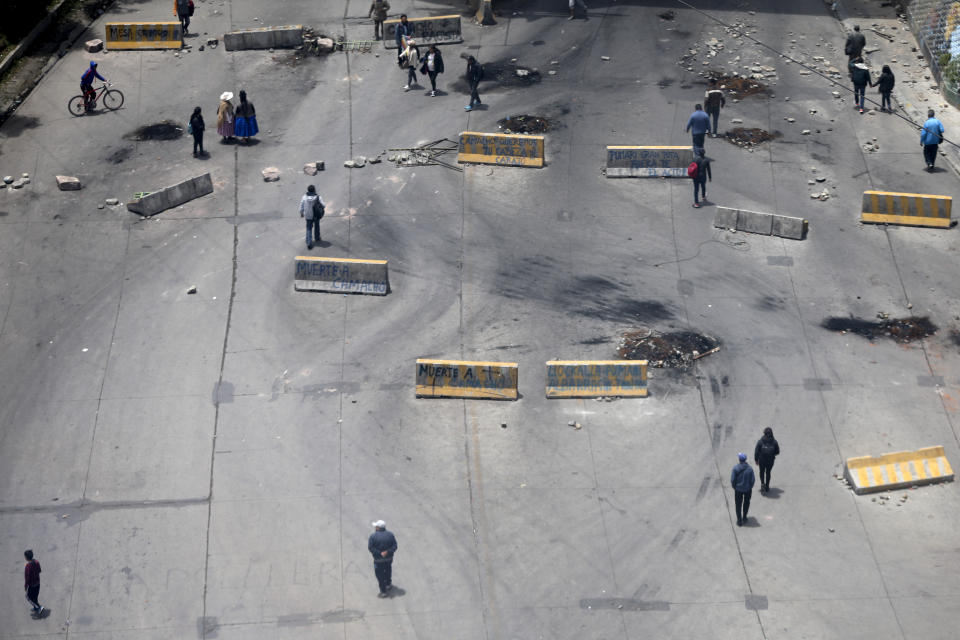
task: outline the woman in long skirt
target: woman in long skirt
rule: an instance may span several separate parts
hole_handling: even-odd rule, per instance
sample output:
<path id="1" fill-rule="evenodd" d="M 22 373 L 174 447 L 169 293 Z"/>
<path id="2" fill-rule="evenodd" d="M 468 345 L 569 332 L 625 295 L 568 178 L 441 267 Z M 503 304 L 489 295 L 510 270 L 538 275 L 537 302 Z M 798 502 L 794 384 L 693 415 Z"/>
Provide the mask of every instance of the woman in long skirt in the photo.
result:
<path id="1" fill-rule="evenodd" d="M 247 100 L 246 91 L 242 90 L 239 93 L 240 104 L 236 110 L 234 128 L 234 135 L 243 138 L 244 143 L 248 143 L 250 138 L 256 135 L 259 131 L 257 122 L 255 109 L 253 103 Z"/>
<path id="2" fill-rule="evenodd" d="M 231 101 L 233 97 L 233 93 L 226 91 L 220 97 L 220 102 L 217 114 L 217 133 L 222 136 L 222 142 L 234 137 L 234 108 Z"/>

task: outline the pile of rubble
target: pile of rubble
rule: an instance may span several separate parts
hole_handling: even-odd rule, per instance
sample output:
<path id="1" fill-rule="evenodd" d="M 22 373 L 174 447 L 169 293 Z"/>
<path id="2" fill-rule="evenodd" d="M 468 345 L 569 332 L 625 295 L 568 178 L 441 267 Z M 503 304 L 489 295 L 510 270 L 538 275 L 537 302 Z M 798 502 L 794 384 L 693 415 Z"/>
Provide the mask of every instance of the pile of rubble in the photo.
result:
<path id="1" fill-rule="evenodd" d="M 762 129 L 756 128 L 749 128 L 737 127 L 724 133 L 724 137 L 731 143 L 743 148 L 751 148 L 780 136 L 779 132 L 770 133 Z"/>
<path id="2" fill-rule="evenodd" d="M 702 357 L 718 351 L 721 343 L 712 337 L 688 331 L 662 333 L 650 330 L 638 330 L 624 333 L 619 343 L 617 353 L 620 358 L 631 360 L 647 360 L 651 367 L 679 369 L 685 371 L 689 369 L 695 361 Z"/>

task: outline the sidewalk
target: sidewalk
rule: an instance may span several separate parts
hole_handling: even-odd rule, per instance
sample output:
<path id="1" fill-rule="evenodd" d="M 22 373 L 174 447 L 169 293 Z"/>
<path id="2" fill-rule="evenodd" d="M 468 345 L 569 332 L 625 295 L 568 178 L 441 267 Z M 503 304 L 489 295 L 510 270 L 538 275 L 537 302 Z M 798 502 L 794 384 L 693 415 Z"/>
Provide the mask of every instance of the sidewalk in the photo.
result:
<path id="1" fill-rule="evenodd" d="M 876 80 L 884 64 L 889 64 L 896 78 L 896 83 L 892 97 L 899 112 L 917 124 L 917 144 L 919 153 L 919 128 L 927 118 L 927 110 L 932 108 L 944 127 L 946 140 L 960 140 L 960 112 L 944 99 L 924 57 L 906 18 L 900 18 L 892 6 L 880 6 L 874 0 L 837 0 L 836 12 L 847 33 L 853 32 L 853 26 L 859 24 L 867 42 L 864 58 L 871 70 L 871 77 Z M 946 143 L 940 146 L 940 154 L 960 177 L 960 147 Z M 868 89 L 867 99 L 876 103 L 871 105 L 875 110 L 879 105 L 880 96 L 875 89 Z M 890 36 L 891 41 L 876 32 Z"/>

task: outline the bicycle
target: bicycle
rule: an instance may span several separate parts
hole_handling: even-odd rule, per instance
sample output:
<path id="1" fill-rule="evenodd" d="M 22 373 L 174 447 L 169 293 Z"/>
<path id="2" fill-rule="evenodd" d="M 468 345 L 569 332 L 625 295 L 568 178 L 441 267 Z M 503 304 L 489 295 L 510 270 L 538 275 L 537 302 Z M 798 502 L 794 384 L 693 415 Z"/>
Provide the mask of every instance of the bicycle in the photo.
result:
<path id="1" fill-rule="evenodd" d="M 122 92 L 116 89 L 109 88 L 113 84 L 105 83 L 100 87 L 91 91 L 92 95 L 88 106 L 84 95 L 82 94 L 72 97 L 68 102 L 68 109 L 71 114 L 75 116 L 81 116 L 95 109 L 98 100 L 102 97 L 104 106 L 110 110 L 115 110 L 120 108 L 124 102 L 124 96 Z"/>

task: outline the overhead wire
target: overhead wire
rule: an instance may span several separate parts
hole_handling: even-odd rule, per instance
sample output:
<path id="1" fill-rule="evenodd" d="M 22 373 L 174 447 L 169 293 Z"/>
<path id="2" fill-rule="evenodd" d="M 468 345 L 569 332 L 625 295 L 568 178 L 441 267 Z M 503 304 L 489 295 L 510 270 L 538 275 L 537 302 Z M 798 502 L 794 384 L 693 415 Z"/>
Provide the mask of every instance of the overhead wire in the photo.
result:
<path id="1" fill-rule="evenodd" d="M 761 46 L 820 77 L 849 93 L 855 93 L 850 87 L 823 73 L 817 69 L 758 39 L 737 27 L 704 10 L 698 8 L 685 0 L 673 0 L 679 4 L 719 24 L 756 44 Z M 890 112 L 919 130 L 924 126 L 907 116 L 897 111 Z M 960 149 L 960 145 L 943 137 L 942 141 Z M 881 106 L 874 100 L 864 96 L 865 101 L 875 106 Z"/>

